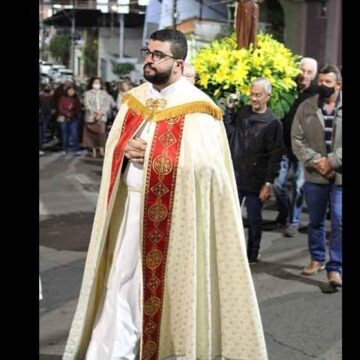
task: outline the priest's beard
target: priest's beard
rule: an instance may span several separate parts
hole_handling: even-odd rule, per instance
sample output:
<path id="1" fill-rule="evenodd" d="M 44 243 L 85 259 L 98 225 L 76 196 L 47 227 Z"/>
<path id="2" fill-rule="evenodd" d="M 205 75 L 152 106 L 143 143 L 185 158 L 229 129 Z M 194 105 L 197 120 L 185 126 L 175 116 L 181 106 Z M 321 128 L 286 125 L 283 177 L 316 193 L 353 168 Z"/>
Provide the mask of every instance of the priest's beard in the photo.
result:
<path id="1" fill-rule="evenodd" d="M 171 67 L 167 70 L 163 72 L 160 72 L 152 67 L 151 66 L 150 64 L 145 64 L 143 68 L 143 74 L 145 79 L 151 83 L 157 85 L 162 85 L 167 83 L 171 77 L 172 69 Z M 150 68 L 154 71 L 154 74 L 150 74 L 152 75 L 146 73 L 145 70 L 148 66 Z"/>

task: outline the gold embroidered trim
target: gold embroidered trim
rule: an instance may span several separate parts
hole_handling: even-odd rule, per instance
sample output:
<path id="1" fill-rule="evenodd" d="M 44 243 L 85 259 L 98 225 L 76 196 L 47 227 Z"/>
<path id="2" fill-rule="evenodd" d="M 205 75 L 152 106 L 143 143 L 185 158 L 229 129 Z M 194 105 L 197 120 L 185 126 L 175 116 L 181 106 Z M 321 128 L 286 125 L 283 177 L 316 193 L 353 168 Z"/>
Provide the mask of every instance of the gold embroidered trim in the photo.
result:
<path id="1" fill-rule="evenodd" d="M 142 256 L 143 262 L 143 333 L 140 350 L 140 359 L 145 360 L 157 360 L 158 356 L 164 292 L 166 260 L 170 236 L 172 207 L 176 179 L 177 167 L 180 151 L 181 140 L 184 122 L 184 116 L 157 123 L 150 152 L 149 165 L 147 170 L 144 207 L 143 252 Z M 172 137 L 176 140 L 171 141 Z"/>
<path id="2" fill-rule="evenodd" d="M 163 110 L 157 110 L 158 108 L 152 106 L 148 107 L 144 105 L 137 99 L 133 95 L 129 94 L 125 94 L 123 100 L 128 106 L 132 110 L 138 115 L 140 115 L 144 118 L 155 122 L 160 121 L 167 120 L 171 118 L 182 116 L 193 113 L 205 113 L 214 117 L 219 120 L 223 120 L 222 112 L 220 108 L 205 101 L 196 101 L 181 105 L 176 106 Z"/>

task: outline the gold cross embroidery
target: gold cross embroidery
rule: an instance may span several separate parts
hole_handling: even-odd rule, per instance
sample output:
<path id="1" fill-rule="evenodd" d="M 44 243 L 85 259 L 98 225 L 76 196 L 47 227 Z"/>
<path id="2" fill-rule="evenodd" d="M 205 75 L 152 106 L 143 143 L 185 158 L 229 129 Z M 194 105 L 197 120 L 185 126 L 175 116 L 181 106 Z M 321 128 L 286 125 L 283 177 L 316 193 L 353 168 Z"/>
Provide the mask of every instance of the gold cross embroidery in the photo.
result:
<path id="1" fill-rule="evenodd" d="M 155 112 L 162 109 L 166 107 L 167 103 L 168 102 L 164 99 L 153 99 L 149 98 L 151 99 L 147 99 L 145 104 L 146 104 L 147 109 L 149 112 L 150 118 L 152 118 Z"/>

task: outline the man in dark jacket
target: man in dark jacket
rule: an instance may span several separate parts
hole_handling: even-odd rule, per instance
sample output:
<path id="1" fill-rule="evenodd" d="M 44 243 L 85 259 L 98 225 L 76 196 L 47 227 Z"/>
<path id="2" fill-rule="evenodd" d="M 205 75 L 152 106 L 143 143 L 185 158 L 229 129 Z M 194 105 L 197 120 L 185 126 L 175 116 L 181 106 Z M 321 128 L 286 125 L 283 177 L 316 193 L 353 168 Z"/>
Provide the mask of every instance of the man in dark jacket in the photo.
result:
<path id="1" fill-rule="evenodd" d="M 240 204 L 246 198 L 247 213 L 249 224 L 247 254 L 250 265 L 256 263 L 259 259 L 259 252 L 261 237 L 261 225 L 262 219 L 261 212 L 263 204 L 270 196 L 272 184 L 278 173 L 283 149 L 283 141 L 282 124 L 268 108 L 267 103 L 271 94 L 271 85 L 267 79 L 261 78 L 253 81 L 250 88 L 250 97 L 251 105 L 243 105 L 236 114 L 233 103 L 228 98 L 224 121 L 229 141 L 239 196 Z"/>
<path id="2" fill-rule="evenodd" d="M 283 155 L 281 160 L 279 176 L 274 180 L 274 191 L 276 198 L 277 206 L 279 213 L 276 220 L 278 225 L 282 227 L 286 227 L 284 234 L 287 237 L 293 237 L 297 235 L 300 222 L 300 218 L 303 202 L 304 169 L 302 165 L 292 151 L 291 142 L 291 127 L 297 109 L 302 102 L 315 94 L 317 90 L 317 86 L 314 81 L 317 71 L 317 61 L 312 58 L 303 58 L 300 63 L 299 68 L 302 72 L 297 79 L 298 89 L 298 96 L 289 111 L 282 120 L 283 125 L 284 141 L 286 151 Z M 291 197 L 287 188 L 287 182 L 289 174 L 292 169 L 292 182 Z"/>

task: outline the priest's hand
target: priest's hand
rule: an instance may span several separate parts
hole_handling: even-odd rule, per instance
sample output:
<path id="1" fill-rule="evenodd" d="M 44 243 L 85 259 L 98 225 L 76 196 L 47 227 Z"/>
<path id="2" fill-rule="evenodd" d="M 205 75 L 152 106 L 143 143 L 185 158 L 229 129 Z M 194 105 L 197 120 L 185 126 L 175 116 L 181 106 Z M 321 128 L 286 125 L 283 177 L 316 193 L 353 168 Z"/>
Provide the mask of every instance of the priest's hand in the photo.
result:
<path id="1" fill-rule="evenodd" d="M 125 155 L 128 160 L 129 158 L 129 161 L 134 163 L 143 164 L 147 142 L 144 140 L 140 138 L 134 138 L 136 139 L 131 139 L 125 148 Z"/>

